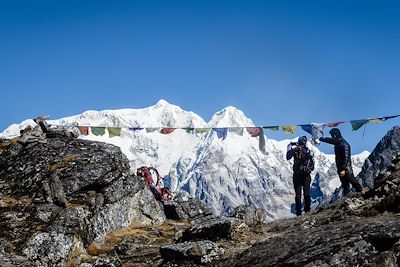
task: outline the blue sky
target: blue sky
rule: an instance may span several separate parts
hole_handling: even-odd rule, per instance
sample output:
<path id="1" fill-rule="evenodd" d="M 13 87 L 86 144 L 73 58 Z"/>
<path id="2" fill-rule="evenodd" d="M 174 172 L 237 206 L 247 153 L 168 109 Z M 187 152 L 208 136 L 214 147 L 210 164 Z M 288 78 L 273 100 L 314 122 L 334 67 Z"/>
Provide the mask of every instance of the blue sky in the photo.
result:
<path id="1" fill-rule="evenodd" d="M 400 1 L 329 1 L 237 1 L 202 0 L 124 1 L 46 1 L 0 0 L 0 85 L 2 102 L 0 109 L 0 132 L 9 125 L 42 114 L 50 114 L 53 119 L 74 115 L 90 109 L 146 108 L 162 99 L 198 114 L 207 122 L 214 113 L 227 106 L 236 106 L 258 125 L 275 125 L 359 119 L 399 114 L 400 54 Z M 372 149 L 385 133 L 400 121 L 396 118 L 377 125 L 368 124 L 366 128 L 352 133 L 349 122 L 340 126 L 346 138 L 352 145 L 354 153 Z M 291 137 L 283 133 L 274 134 L 266 132 L 269 137 L 279 139 Z M 332 153 L 332 147 L 321 145 L 322 150 Z M 304 131 L 298 130 L 296 135 L 303 135 Z"/>

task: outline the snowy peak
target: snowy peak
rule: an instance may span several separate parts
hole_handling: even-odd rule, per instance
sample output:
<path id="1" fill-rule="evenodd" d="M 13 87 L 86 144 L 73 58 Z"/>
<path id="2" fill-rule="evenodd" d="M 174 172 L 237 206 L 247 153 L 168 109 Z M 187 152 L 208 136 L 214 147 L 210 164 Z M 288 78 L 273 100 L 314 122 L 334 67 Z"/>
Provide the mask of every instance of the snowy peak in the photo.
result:
<path id="1" fill-rule="evenodd" d="M 194 127 L 204 127 L 208 124 L 200 117 L 196 114 L 190 111 L 186 111 L 182 109 L 178 106 L 171 104 L 161 98 L 155 105 L 150 107 L 144 115 L 143 123 L 139 127 L 171 127 L 175 128 Z"/>
<path id="2" fill-rule="evenodd" d="M 234 107 L 230 106 L 229 106 L 214 114 L 212 118 L 209 123 L 210 126 L 215 127 L 250 127 L 254 126 L 254 124 L 251 119 L 247 118 L 244 113 L 240 110 Z"/>
<path id="3" fill-rule="evenodd" d="M 180 109 L 178 106 L 171 104 L 165 100 L 164 99 L 160 99 L 154 106 L 152 106 L 153 109 L 164 108 L 172 107 Z"/>
<path id="4" fill-rule="evenodd" d="M 114 110 L 92 111 L 87 111 L 79 116 L 75 116 L 60 120 L 60 123 L 67 123 L 69 119 L 72 121 L 78 120 L 79 125 L 88 125 L 89 121 L 91 126 L 103 126 L 126 127 L 173 127 L 177 128 L 188 127 L 203 127 L 207 124 L 203 119 L 196 114 L 192 112 L 182 110 L 180 107 L 171 104 L 164 100 L 159 100 L 155 105 L 141 109 L 124 109 Z"/>

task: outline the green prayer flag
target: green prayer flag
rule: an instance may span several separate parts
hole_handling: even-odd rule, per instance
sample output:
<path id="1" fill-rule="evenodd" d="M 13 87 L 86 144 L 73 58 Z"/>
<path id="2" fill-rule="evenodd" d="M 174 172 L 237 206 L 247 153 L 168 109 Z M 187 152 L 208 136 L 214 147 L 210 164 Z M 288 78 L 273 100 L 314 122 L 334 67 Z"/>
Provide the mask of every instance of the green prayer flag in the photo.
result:
<path id="1" fill-rule="evenodd" d="M 352 129 L 354 131 L 358 130 L 359 129 L 364 125 L 370 121 L 366 119 L 362 119 L 364 120 L 357 120 L 351 121 Z"/>
<path id="2" fill-rule="evenodd" d="M 97 136 L 103 136 L 105 133 L 105 127 L 91 127 L 92 134 L 96 135 Z"/>
<path id="3" fill-rule="evenodd" d="M 193 133 L 194 129 L 194 128 L 187 127 L 185 128 L 181 128 L 184 130 L 188 133 Z"/>
<path id="4" fill-rule="evenodd" d="M 279 126 L 264 126 L 261 128 L 270 130 L 274 131 L 278 131 L 279 130 Z"/>

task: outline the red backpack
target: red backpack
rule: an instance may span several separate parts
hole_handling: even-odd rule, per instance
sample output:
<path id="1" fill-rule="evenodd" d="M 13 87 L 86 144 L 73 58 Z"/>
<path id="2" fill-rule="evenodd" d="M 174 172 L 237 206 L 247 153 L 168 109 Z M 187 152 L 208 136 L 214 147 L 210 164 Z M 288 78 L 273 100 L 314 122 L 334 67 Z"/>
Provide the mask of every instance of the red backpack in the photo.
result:
<path id="1" fill-rule="evenodd" d="M 137 169 L 137 176 L 140 176 L 144 178 L 145 183 L 149 188 L 157 200 L 161 201 L 165 193 L 168 202 L 172 197 L 172 194 L 169 188 L 164 188 L 163 185 L 162 177 L 161 177 L 156 169 L 152 167 L 148 167 L 144 166 Z M 157 177 L 155 183 L 151 172 L 153 170 Z"/>

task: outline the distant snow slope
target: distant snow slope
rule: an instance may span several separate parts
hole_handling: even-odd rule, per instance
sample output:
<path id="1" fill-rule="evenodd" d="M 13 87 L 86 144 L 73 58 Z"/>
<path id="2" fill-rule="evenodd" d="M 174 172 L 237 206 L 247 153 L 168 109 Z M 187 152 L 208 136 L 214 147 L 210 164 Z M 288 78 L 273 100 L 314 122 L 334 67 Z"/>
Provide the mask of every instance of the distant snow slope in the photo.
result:
<path id="1" fill-rule="evenodd" d="M 252 137 L 244 130 L 231 128 L 225 140 L 218 138 L 216 132 L 211 130 L 204 133 L 188 133 L 182 129 L 177 129 L 169 134 L 162 134 L 158 131 L 148 132 L 144 130 L 130 131 L 129 127 L 155 128 L 164 127 L 174 127 L 178 128 L 189 127 L 195 128 L 210 127 L 253 127 L 254 123 L 239 110 L 233 107 L 228 107 L 216 113 L 208 123 L 194 113 L 183 110 L 177 106 L 170 104 L 164 100 L 160 100 L 156 105 L 141 109 L 129 109 L 94 111 L 87 111 L 78 115 L 47 122 L 53 125 L 70 125 L 124 127 L 120 136 L 110 138 L 107 133 L 102 136 L 95 136 L 91 134 L 79 138 L 106 142 L 119 146 L 130 161 L 132 172 L 141 166 L 152 166 L 158 169 L 173 191 L 182 190 L 188 191 L 190 195 L 198 198 L 211 207 L 215 213 L 224 213 L 241 204 L 250 204 L 266 209 L 268 221 L 293 216 L 291 212 L 291 206 L 294 201 L 294 194 L 292 183 L 292 162 L 285 159 L 286 147 L 290 140 L 278 141 L 266 138 L 266 155 L 259 150 L 258 138 Z M 311 176 L 319 175 L 319 186 L 324 199 L 328 199 L 340 184 L 334 164 L 334 156 L 324 154 L 316 147 L 309 145 L 315 155 L 316 167 Z M 32 120 L 27 120 L 17 124 L 13 124 L 0 134 L 2 138 L 18 135 L 20 130 L 29 125 L 36 125 Z M 353 156 L 354 170 L 356 174 L 360 171 L 364 160 L 368 157 L 369 151 Z"/>

